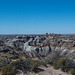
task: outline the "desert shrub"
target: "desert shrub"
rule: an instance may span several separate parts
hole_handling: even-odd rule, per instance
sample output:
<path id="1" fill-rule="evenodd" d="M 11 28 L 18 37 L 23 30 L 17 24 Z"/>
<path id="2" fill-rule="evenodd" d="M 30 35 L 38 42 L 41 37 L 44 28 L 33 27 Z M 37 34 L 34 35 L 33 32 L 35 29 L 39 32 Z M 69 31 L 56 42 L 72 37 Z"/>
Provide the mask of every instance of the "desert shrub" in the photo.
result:
<path id="1" fill-rule="evenodd" d="M 22 60 L 21 59 L 19 60 L 13 61 L 13 65 L 18 69 L 22 70 L 23 72 L 32 71 L 34 68 L 39 66 L 39 64 L 37 60 L 28 59 Z"/>
<path id="2" fill-rule="evenodd" d="M 3 66 L 1 69 L 2 75 L 16 75 L 16 68 L 10 65 L 5 65 L 7 66 Z"/>
<path id="3" fill-rule="evenodd" d="M 46 66 L 47 64 L 47 60 L 41 60 L 39 61 L 40 65 Z"/>
<path id="4" fill-rule="evenodd" d="M 49 56 L 48 60 L 47 58 L 47 63 L 51 65 L 58 60 L 60 56 L 59 57 L 60 51 L 56 51 L 52 52 Z"/>
<path id="5" fill-rule="evenodd" d="M 39 65 L 39 61 L 37 60 L 31 60 L 31 65 L 33 65 L 33 67 L 38 67 Z"/>
<path id="6" fill-rule="evenodd" d="M 61 68 L 62 71 L 65 71 L 66 69 L 66 63 L 67 59 L 63 57 L 61 58 L 57 61 L 59 68 Z"/>
<path id="7" fill-rule="evenodd" d="M 54 70 L 55 69 L 59 69 L 59 66 L 56 61 L 53 65 Z"/>
<path id="8" fill-rule="evenodd" d="M 23 60 L 19 59 L 15 61 L 13 61 L 13 64 L 16 68 L 21 70 L 25 72 L 30 71 L 31 71 L 32 68 L 31 61 L 30 59 Z"/>
<path id="9" fill-rule="evenodd" d="M 17 68 L 19 68 L 19 66 L 21 62 L 21 60 L 19 58 L 18 60 L 12 61 L 12 64 Z"/>
<path id="10" fill-rule="evenodd" d="M 54 63 L 53 65 L 55 69 L 59 69 L 60 67 L 64 72 L 66 65 L 65 67 L 66 62 L 65 64 L 66 59 L 63 57 L 59 59 L 55 62 Z"/>
<path id="11" fill-rule="evenodd" d="M 72 68 L 75 68 L 75 62 L 74 64 L 73 60 L 65 58 L 66 57 L 63 57 L 59 59 L 55 62 L 54 62 L 53 66 L 55 69 L 59 69 L 59 67 L 62 71 L 67 72 Z"/>
<path id="12" fill-rule="evenodd" d="M 71 70 L 70 68 L 70 73 L 73 75 L 75 75 L 75 69 L 73 67 Z"/>
<path id="13" fill-rule="evenodd" d="M 62 58 L 59 60 L 59 62 L 61 61 L 61 63 L 59 63 L 60 64 L 60 67 L 62 71 L 67 72 L 72 68 L 75 68 L 75 64 L 74 61 L 72 59 L 64 58 L 63 59 Z M 62 60 L 62 61 L 61 60 Z"/>
<path id="14" fill-rule="evenodd" d="M 31 70 L 35 67 L 31 64 L 32 60 L 30 59 L 26 59 L 24 62 L 24 66 L 25 70 L 29 71 L 33 71 Z"/>

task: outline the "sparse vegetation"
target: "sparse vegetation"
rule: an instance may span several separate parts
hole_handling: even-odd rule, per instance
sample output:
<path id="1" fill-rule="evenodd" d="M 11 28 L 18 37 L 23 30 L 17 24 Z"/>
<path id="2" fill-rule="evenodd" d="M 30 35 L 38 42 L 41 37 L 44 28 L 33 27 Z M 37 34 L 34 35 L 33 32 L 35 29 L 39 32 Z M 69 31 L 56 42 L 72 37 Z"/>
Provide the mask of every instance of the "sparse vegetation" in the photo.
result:
<path id="1" fill-rule="evenodd" d="M 71 70 L 70 68 L 70 73 L 73 75 L 75 75 L 75 69 L 73 67 Z"/>
<path id="2" fill-rule="evenodd" d="M 17 67 L 15 68 L 22 70 L 23 72 L 32 71 L 34 68 L 39 66 L 39 61 L 30 59 L 26 59 L 24 60 L 18 59 L 20 60 L 13 61 L 13 65 Z"/>
<path id="3" fill-rule="evenodd" d="M 75 64 L 72 59 L 68 59 L 68 58 L 63 57 L 59 59 L 55 62 L 54 63 L 53 65 L 54 69 L 60 69 L 65 72 L 69 72 L 69 70 L 71 74 L 74 75 L 75 75 Z"/>
<path id="4" fill-rule="evenodd" d="M 74 64 L 75 56 L 75 50 L 71 50 L 74 49 L 75 41 L 75 37 L 73 40 L 73 38 L 69 36 L 68 38 L 66 35 L 66 37 L 62 35 L 63 36 L 55 34 L 50 34 L 46 33 L 45 35 L 35 35 L 34 37 L 34 35 L 22 37 L 21 35 L 19 38 L 19 36 L 15 38 L 12 41 L 11 38 L 9 42 L 9 40 L 4 40 L 4 42 L 0 41 L 1 42 L 0 47 L 0 67 L 2 74 L 13 75 L 15 75 L 16 72 L 14 71 L 19 71 L 26 72 L 24 73 L 35 71 L 33 70 L 39 68 L 40 64 L 41 65 L 44 67 L 50 66 L 49 65 L 49 63 L 51 67 L 51 64 L 54 68 L 55 69 L 60 69 L 65 72 L 69 72 L 73 75 L 75 75 L 75 62 Z M 68 50 L 63 50 L 63 48 L 67 49 Z M 29 50 L 31 51 L 28 51 Z"/>
<path id="5" fill-rule="evenodd" d="M 3 66 L 1 69 L 2 75 L 16 75 L 16 68 L 10 65 L 5 65 L 7 66 Z"/>

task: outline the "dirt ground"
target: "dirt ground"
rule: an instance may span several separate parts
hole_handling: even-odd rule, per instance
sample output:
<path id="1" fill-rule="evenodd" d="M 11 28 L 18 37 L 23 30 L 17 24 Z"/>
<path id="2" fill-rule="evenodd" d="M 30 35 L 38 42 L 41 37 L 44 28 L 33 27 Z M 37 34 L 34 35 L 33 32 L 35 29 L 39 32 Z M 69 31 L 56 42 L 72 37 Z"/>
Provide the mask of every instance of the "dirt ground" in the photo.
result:
<path id="1" fill-rule="evenodd" d="M 67 73 L 60 71 L 62 70 L 54 70 L 51 66 L 47 65 L 49 66 L 47 68 L 43 66 L 41 66 L 39 67 L 37 72 L 36 73 L 32 73 L 24 74 L 22 73 L 18 75 L 72 75 Z"/>

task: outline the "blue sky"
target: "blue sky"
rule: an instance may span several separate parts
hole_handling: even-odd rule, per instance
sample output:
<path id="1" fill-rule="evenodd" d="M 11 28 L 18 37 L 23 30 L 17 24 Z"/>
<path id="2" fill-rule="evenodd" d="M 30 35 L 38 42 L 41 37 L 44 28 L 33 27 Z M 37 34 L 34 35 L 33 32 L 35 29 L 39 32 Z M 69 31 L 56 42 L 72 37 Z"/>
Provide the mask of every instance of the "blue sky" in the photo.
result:
<path id="1" fill-rule="evenodd" d="M 63 33 L 68 34 L 75 34 L 75 0 L 0 0 L 0 34 L 45 34 L 46 32 L 51 33 L 56 33 L 60 34 L 58 33 L 65 34 Z"/>

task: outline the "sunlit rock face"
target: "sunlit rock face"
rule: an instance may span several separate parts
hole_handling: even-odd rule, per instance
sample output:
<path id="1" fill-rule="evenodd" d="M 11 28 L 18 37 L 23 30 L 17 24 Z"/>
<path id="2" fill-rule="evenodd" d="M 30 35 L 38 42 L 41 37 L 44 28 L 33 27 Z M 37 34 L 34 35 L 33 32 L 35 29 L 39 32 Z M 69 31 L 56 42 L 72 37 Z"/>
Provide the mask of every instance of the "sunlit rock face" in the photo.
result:
<path id="1" fill-rule="evenodd" d="M 43 56 L 47 56 L 51 51 L 50 45 L 45 45 L 42 43 L 45 39 L 46 40 L 47 37 L 45 36 L 24 36 L 26 37 L 22 36 L 16 36 L 18 37 L 11 39 L 13 40 L 9 40 L 9 41 L 5 43 L 6 45 L 14 48 L 19 48 L 23 51 L 29 52 L 33 52 L 33 51 L 37 53 L 38 54 L 42 55 Z"/>
<path id="2" fill-rule="evenodd" d="M 28 42 L 24 43 L 24 49 L 23 50 L 27 51 L 31 51 L 29 52 L 34 51 L 41 55 L 45 56 L 49 54 L 51 50 L 50 46 L 41 46 L 41 42 L 43 39 L 42 40 L 38 37 L 36 37 L 33 41 L 32 37 Z M 35 39 L 36 39 L 36 43 L 37 44 L 33 45 Z M 37 40 L 38 40 L 38 41 L 37 42 Z M 39 43 L 39 44 L 38 45 L 38 43 Z"/>
<path id="3" fill-rule="evenodd" d="M 35 47 L 27 45 L 27 42 L 24 46 L 24 50 L 27 51 L 31 51 L 29 52 L 33 51 L 37 52 L 39 54 L 44 56 L 48 55 L 51 51 L 51 48 L 49 46 L 41 47 Z"/>

